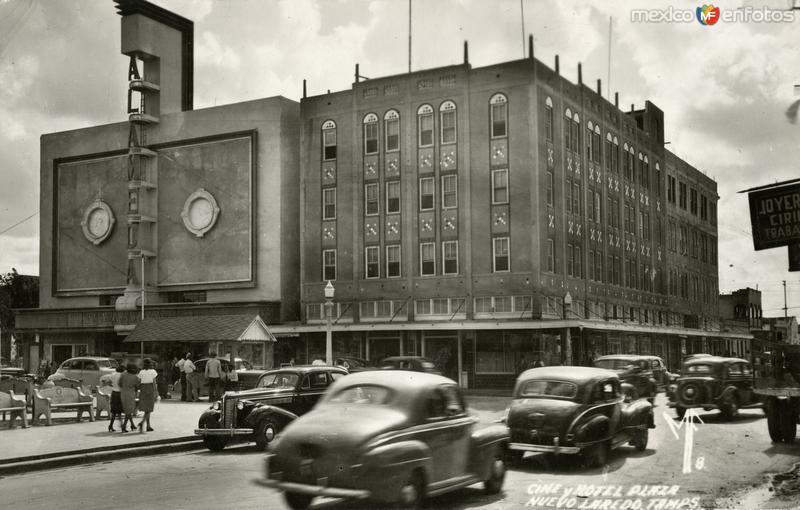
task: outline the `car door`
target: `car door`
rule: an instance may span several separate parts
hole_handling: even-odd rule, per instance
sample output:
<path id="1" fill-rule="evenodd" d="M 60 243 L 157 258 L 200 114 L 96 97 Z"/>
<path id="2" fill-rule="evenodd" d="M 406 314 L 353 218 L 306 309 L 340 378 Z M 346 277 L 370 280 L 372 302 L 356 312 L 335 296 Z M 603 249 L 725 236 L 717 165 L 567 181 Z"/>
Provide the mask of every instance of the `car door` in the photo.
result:
<path id="1" fill-rule="evenodd" d="M 425 443 L 431 451 L 433 469 L 430 481 L 434 483 L 447 480 L 465 473 L 467 468 L 470 434 L 472 419 L 467 416 L 458 390 L 445 385 L 430 389 L 424 399 L 423 422 L 417 429 L 415 438 Z"/>
<path id="2" fill-rule="evenodd" d="M 330 382 L 328 375 L 326 371 L 313 371 L 306 374 L 301 385 L 301 392 L 297 399 L 298 403 L 298 414 L 304 414 L 311 410 L 324 393 Z"/>
<path id="3" fill-rule="evenodd" d="M 613 438 L 621 428 L 622 415 L 621 410 L 621 404 L 622 396 L 619 381 L 614 379 L 609 379 L 598 382 L 598 387 L 594 393 L 596 397 L 597 408 L 597 412 L 607 417 L 609 425 L 608 430 L 609 437 Z"/>
<path id="4" fill-rule="evenodd" d="M 70 379 L 80 380 L 82 376 L 81 372 L 82 370 L 82 359 L 71 359 L 64 362 L 61 367 L 61 371 L 64 376 Z"/>

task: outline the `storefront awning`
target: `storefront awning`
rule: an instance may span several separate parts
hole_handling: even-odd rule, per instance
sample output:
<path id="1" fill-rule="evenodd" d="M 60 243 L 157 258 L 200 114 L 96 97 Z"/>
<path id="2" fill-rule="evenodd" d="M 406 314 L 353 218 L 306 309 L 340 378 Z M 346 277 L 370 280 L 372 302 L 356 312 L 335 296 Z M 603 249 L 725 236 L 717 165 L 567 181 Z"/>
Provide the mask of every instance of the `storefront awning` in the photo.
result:
<path id="1" fill-rule="evenodd" d="M 157 342 L 215 342 L 226 341 L 257 342 L 276 341 L 266 324 L 258 315 L 214 315 L 185 317 L 147 318 L 137 323 L 135 328 L 122 343 Z"/>

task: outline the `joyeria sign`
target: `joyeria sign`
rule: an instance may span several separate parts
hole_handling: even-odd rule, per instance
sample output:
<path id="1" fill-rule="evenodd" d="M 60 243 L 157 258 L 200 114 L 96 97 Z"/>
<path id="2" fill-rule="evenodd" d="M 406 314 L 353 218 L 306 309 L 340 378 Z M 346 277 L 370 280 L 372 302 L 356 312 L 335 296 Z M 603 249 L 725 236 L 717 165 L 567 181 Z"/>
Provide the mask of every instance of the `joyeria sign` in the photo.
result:
<path id="1" fill-rule="evenodd" d="M 800 180 L 794 180 L 756 188 L 748 190 L 752 231 L 755 251 L 784 246 L 790 246 L 790 270 L 800 270 L 800 261 L 794 260 L 791 255 L 797 254 L 800 243 Z"/>

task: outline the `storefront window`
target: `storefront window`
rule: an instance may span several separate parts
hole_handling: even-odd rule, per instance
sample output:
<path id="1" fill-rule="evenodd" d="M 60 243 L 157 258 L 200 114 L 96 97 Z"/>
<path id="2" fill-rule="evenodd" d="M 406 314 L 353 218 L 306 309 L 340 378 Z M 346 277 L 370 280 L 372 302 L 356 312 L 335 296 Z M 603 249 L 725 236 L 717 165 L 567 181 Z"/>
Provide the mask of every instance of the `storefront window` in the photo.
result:
<path id="1" fill-rule="evenodd" d="M 503 332 L 489 332 L 481 333 L 476 340 L 476 354 L 475 369 L 477 373 L 514 373 L 515 369 L 514 356 L 508 341 L 504 336 Z"/>

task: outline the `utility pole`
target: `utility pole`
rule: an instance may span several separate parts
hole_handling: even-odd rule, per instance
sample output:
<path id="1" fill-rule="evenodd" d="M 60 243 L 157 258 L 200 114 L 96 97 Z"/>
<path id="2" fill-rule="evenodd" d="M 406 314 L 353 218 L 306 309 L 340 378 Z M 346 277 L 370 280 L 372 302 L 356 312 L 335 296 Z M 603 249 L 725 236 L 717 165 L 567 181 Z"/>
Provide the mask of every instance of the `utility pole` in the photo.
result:
<path id="1" fill-rule="evenodd" d="M 783 306 L 784 312 L 784 317 L 787 318 L 788 316 L 787 300 L 786 287 L 786 280 L 783 280 L 784 303 L 784 308 Z"/>

